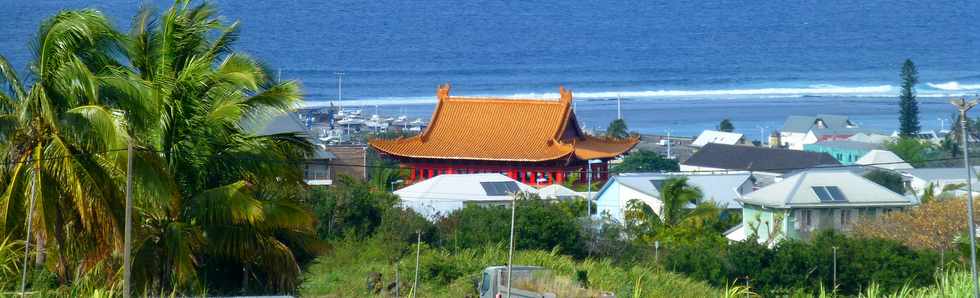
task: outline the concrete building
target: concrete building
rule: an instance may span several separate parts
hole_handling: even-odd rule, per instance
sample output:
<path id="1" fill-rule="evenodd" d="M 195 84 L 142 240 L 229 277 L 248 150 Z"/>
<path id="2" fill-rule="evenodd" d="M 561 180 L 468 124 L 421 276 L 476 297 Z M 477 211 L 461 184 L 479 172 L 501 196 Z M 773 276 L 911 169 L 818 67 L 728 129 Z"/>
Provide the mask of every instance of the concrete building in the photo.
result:
<path id="1" fill-rule="evenodd" d="M 746 238 L 755 235 L 762 244 L 772 239 L 773 243 L 783 239 L 807 239 L 814 233 L 820 230 L 831 229 L 841 231 L 848 231 L 852 222 L 863 216 L 872 216 L 905 208 L 914 204 L 913 198 L 901 195 L 847 170 L 823 170 L 804 171 L 737 199 L 743 203 L 742 214 L 744 234 Z"/>
<path id="2" fill-rule="evenodd" d="M 613 176 L 599 191 L 595 196 L 597 215 L 607 214 L 621 223 L 624 219 L 624 212 L 632 201 L 639 201 L 647 205 L 659 215 L 662 210 L 662 202 L 660 198 L 660 189 L 664 181 L 673 178 L 684 177 L 688 179 L 688 184 L 699 188 L 702 192 L 704 201 L 712 201 L 724 209 L 736 210 L 742 207 L 736 199 L 753 190 L 754 182 L 752 175 L 745 173 L 721 174 L 652 173 L 636 173 L 634 174 L 624 174 Z"/>
<path id="3" fill-rule="evenodd" d="M 464 208 L 468 204 L 474 204 L 483 206 L 506 205 L 512 200 L 512 194 L 519 192 L 537 193 L 536 189 L 499 173 L 486 173 L 482 174 L 443 174 L 413 184 L 393 192 L 400 198 L 401 207 L 409 208 L 431 220 L 446 216 L 456 210 Z"/>
<path id="4" fill-rule="evenodd" d="M 740 145 L 746 143 L 744 136 L 740 133 L 726 132 L 710 130 L 704 130 L 691 144 L 692 147 L 702 147 L 708 143 L 712 143 L 730 145 Z"/>
<path id="5" fill-rule="evenodd" d="M 852 165 L 862 157 L 873 150 L 883 148 L 879 144 L 850 141 L 823 141 L 804 145 L 804 151 L 811 152 L 820 152 L 827 153 L 844 165 Z"/>
<path id="6" fill-rule="evenodd" d="M 795 150 L 803 150 L 805 144 L 811 144 L 822 141 L 845 140 L 854 135 L 860 132 L 869 132 L 866 130 L 860 129 L 857 125 L 850 121 L 847 116 L 819 114 L 815 116 L 789 116 L 786 120 L 780 132 L 780 140 L 782 147 Z"/>

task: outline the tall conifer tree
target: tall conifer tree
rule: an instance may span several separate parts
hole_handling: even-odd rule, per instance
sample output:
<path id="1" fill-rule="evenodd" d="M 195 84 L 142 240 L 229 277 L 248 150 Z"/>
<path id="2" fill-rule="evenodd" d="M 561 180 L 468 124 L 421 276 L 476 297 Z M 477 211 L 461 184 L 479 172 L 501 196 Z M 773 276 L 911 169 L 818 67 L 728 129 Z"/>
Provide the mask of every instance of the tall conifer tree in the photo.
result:
<path id="1" fill-rule="evenodd" d="M 900 99 L 900 115 L 899 119 L 900 123 L 900 127 L 899 131 L 901 136 L 906 137 L 912 136 L 916 134 L 920 131 L 920 126 L 918 117 L 919 111 L 915 91 L 915 86 L 918 82 L 918 75 L 917 70 L 913 62 L 908 58 L 904 63 L 902 68 L 901 75 L 902 81 Z"/>

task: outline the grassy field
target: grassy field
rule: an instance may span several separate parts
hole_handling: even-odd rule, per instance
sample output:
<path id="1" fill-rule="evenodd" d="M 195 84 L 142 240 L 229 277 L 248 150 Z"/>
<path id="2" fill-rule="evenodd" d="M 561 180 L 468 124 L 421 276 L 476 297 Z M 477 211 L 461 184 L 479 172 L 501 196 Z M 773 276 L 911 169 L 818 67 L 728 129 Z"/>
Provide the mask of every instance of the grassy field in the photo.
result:
<path id="1" fill-rule="evenodd" d="M 367 285 L 370 277 L 380 275 L 381 284 L 388 285 L 394 280 L 395 263 L 399 254 L 390 251 L 399 251 L 404 254 L 398 265 L 403 296 L 410 292 L 414 271 L 414 251 L 409 248 L 390 249 L 388 243 L 376 239 L 364 241 L 337 241 L 330 252 L 319 258 L 306 271 L 299 293 L 304 297 L 360 297 L 381 296 L 368 290 Z M 627 268 L 617 266 L 605 261 L 575 261 L 569 257 L 546 251 L 520 251 L 515 256 L 515 264 L 541 266 L 552 270 L 556 276 L 569 280 L 587 279 L 589 289 L 614 292 L 619 297 L 714 297 L 723 292 L 708 285 L 648 266 L 637 265 Z M 463 297 L 476 295 L 476 284 L 483 268 L 487 266 L 506 264 L 507 250 L 502 246 L 489 246 L 478 249 L 468 249 L 452 252 L 441 249 L 430 249 L 424 245 L 421 255 L 419 297 Z"/>

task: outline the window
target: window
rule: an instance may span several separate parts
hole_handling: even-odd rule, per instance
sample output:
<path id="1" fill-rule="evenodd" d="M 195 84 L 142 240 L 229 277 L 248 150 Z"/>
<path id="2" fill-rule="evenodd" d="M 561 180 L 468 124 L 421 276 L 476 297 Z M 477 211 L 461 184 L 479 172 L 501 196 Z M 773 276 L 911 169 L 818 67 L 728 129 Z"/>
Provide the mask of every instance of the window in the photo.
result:
<path id="1" fill-rule="evenodd" d="M 480 289 L 481 295 L 486 294 L 487 292 L 490 288 L 490 274 L 487 272 L 485 272 L 484 271 Z"/>
<path id="2" fill-rule="evenodd" d="M 803 220 L 804 226 L 810 226 L 812 223 L 812 211 L 808 209 L 803 211 Z"/>
<path id="3" fill-rule="evenodd" d="M 422 177 L 425 178 L 430 178 L 429 174 L 429 170 L 427 169 L 423 169 L 422 172 Z"/>
<path id="4" fill-rule="evenodd" d="M 849 219 L 850 215 L 850 210 L 845 209 L 841 209 L 839 213 L 840 213 L 840 224 L 842 227 L 848 224 Z"/>
<path id="5" fill-rule="evenodd" d="M 305 180 L 318 180 L 329 179 L 329 169 L 328 165 L 320 163 L 307 163 L 305 169 L 304 174 Z"/>

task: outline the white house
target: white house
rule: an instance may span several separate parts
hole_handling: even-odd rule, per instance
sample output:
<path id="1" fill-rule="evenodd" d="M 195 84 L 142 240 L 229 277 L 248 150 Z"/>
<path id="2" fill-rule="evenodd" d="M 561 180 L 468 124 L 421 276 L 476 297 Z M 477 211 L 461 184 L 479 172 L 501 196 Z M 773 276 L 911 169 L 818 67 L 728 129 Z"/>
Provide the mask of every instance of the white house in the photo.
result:
<path id="1" fill-rule="evenodd" d="M 580 192 L 577 192 L 562 185 L 558 184 L 553 184 L 548 186 L 540 188 L 537 192 L 540 197 L 544 199 L 553 199 L 562 200 L 580 198 L 584 198 L 588 195 Z"/>
<path id="2" fill-rule="evenodd" d="M 847 116 L 819 114 L 815 116 L 798 116 L 794 115 L 787 118 L 780 132 L 780 141 L 782 146 L 789 149 L 798 150 L 803 150 L 805 144 L 812 144 L 819 141 L 838 140 L 845 140 L 854 135 L 860 132 L 866 132 L 859 129 L 858 126 L 850 121 Z"/>
<path id="3" fill-rule="evenodd" d="M 846 140 L 850 141 L 877 144 L 883 144 L 887 142 L 892 141 L 897 138 L 888 135 L 871 132 L 860 132 L 853 135 Z"/>
<path id="4" fill-rule="evenodd" d="M 710 130 L 704 130 L 690 145 L 694 147 L 701 147 L 709 143 L 731 145 L 744 144 L 745 140 L 742 133 L 725 132 Z"/>
<path id="5" fill-rule="evenodd" d="M 902 209 L 915 203 L 913 199 L 894 192 L 849 170 L 838 170 L 819 169 L 800 172 L 781 181 L 755 191 L 738 199 L 743 205 L 742 223 L 745 237 L 756 235 L 761 243 L 772 238 L 776 240 L 788 238 L 805 239 L 818 230 L 830 229 L 846 231 L 859 216 L 875 216 L 882 213 Z"/>
<path id="6" fill-rule="evenodd" d="M 481 174 L 443 174 L 408 186 L 395 191 L 395 195 L 399 196 L 402 206 L 413 210 L 431 220 L 447 215 L 458 209 L 462 209 L 466 204 L 493 205 L 501 205 L 506 204 L 512 200 L 512 194 L 518 192 L 538 193 L 536 189 L 499 173 L 485 173 Z"/>
<path id="7" fill-rule="evenodd" d="M 903 176 L 906 182 L 906 188 L 911 188 L 918 197 L 922 196 L 926 188 L 931 184 L 933 186 L 934 194 L 939 194 L 948 186 L 955 189 L 965 185 L 967 174 L 965 169 L 960 166 L 955 168 L 922 168 L 908 169 L 899 171 Z M 978 173 L 979 167 L 974 167 L 974 173 Z"/>
<path id="8" fill-rule="evenodd" d="M 855 164 L 860 165 L 872 166 L 879 168 L 899 171 L 900 170 L 907 170 L 915 168 L 907 163 L 901 158 L 892 152 L 885 150 L 871 150 L 855 162 Z"/>
<path id="9" fill-rule="evenodd" d="M 637 200 L 646 204 L 659 215 L 662 210 L 662 203 L 659 190 L 665 180 L 680 177 L 687 177 L 689 185 L 697 187 L 702 191 L 704 200 L 714 202 L 724 209 L 737 209 L 742 207 L 735 199 L 753 190 L 754 182 L 752 175 L 746 173 L 730 174 L 704 174 L 660 173 L 652 174 L 644 173 L 624 174 L 613 176 L 599 191 L 595 196 L 597 214 L 602 215 L 608 213 L 610 217 L 621 222 L 624 220 L 624 211 L 632 201 Z"/>

